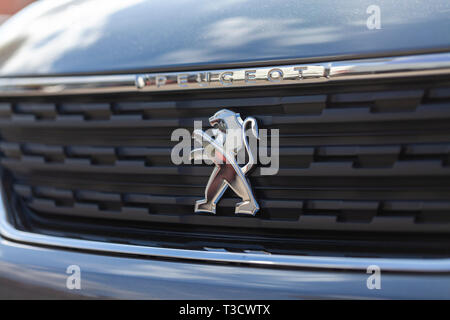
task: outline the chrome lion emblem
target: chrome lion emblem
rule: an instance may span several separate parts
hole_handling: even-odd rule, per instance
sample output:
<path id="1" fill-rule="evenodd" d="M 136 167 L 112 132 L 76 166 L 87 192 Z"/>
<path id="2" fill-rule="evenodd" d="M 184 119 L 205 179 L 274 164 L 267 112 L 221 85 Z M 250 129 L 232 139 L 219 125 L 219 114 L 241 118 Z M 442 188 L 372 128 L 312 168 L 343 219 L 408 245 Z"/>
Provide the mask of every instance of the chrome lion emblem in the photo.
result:
<path id="1" fill-rule="evenodd" d="M 205 198 L 201 200 L 196 201 L 195 208 L 195 212 L 205 212 L 215 214 L 217 204 L 228 187 L 243 200 L 236 205 L 235 214 L 247 214 L 254 215 L 259 211 L 259 206 L 253 194 L 250 183 L 246 177 L 246 175 L 255 164 L 254 156 L 255 150 L 251 150 L 246 133 L 247 127 L 257 140 L 259 139 L 256 119 L 248 116 L 244 121 L 240 116 L 240 114 L 224 109 L 219 111 L 209 118 L 209 122 L 212 127 L 213 137 L 199 129 L 193 131 L 193 137 L 197 142 L 201 143 L 202 147 L 192 150 L 190 154 L 190 159 L 204 159 L 206 156 L 215 166 L 210 177 L 205 190 Z M 244 149 L 248 156 L 248 162 L 241 167 L 238 163 L 237 159 L 238 153 Z"/>

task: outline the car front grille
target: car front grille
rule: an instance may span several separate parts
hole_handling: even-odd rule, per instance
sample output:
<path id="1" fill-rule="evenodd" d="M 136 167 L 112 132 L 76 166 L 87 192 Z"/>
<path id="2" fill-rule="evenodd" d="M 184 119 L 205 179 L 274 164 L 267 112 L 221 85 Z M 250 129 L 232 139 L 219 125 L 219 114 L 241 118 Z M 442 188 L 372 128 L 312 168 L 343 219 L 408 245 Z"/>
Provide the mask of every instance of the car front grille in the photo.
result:
<path id="1" fill-rule="evenodd" d="M 446 75 L 398 80 L 378 80 L 264 89 L 226 89 L 197 93 L 174 93 L 93 95 L 5 98 L 0 103 L 1 162 L 6 192 L 16 227 L 30 232 L 94 240 L 167 247 L 216 249 L 292 254 L 331 254 L 351 256 L 372 255 L 434 255 L 449 255 L 450 227 L 450 80 Z M 195 165 L 174 165 L 170 159 L 171 148 L 178 142 L 171 141 L 171 132 L 177 128 L 187 128 L 192 132 L 194 120 L 201 120 L 207 128 L 207 118 L 223 107 L 257 119 L 261 128 L 280 130 L 280 168 L 277 175 L 263 176 L 258 168 L 248 175 L 262 210 L 254 217 L 234 215 L 236 196 L 229 190 L 220 202 L 215 216 L 194 213 L 194 201 L 202 198 L 212 167 Z"/>

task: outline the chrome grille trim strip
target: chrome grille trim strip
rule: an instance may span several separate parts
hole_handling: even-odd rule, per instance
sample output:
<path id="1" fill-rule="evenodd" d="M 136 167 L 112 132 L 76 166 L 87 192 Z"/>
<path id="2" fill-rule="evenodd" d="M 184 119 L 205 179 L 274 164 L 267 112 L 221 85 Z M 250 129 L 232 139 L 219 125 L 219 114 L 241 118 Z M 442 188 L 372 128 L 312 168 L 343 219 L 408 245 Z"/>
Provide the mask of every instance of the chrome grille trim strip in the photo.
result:
<path id="1" fill-rule="evenodd" d="M 43 235 L 17 230 L 8 220 L 3 193 L 0 197 L 0 234 L 10 240 L 28 244 L 48 246 L 58 248 L 75 249 L 94 252 L 101 252 L 113 254 L 138 255 L 156 258 L 164 258 L 204 262 L 235 263 L 271 267 L 282 267 L 316 269 L 334 269 L 366 272 L 368 265 L 378 265 L 382 271 L 407 272 L 450 272 L 450 258 L 443 259 L 367 258 L 339 257 L 293 256 L 258 253 L 242 253 L 176 249 L 120 244 Z"/>
<path id="2" fill-rule="evenodd" d="M 183 90 L 205 90 L 213 88 L 234 88 L 258 86 L 300 85 L 310 83 L 318 83 L 333 82 L 345 80 L 356 80 L 403 77 L 444 74 L 450 74 L 450 52 L 441 53 L 342 61 L 324 62 L 313 64 L 283 65 L 263 67 L 178 72 L 138 74 L 124 74 L 73 76 L 0 78 L 0 97 L 17 96 L 35 96 L 79 94 L 91 94 L 176 91 Z"/>

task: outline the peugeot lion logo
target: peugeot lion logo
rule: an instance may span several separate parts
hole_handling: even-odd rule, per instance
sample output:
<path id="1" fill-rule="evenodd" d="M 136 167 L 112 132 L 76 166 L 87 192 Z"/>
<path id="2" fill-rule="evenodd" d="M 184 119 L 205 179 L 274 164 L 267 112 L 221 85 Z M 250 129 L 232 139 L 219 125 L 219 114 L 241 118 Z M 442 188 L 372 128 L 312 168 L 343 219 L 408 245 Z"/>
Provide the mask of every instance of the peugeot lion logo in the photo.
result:
<path id="1" fill-rule="evenodd" d="M 279 169 L 279 129 L 273 129 L 262 129 L 258 129 L 256 118 L 250 117 L 242 119 L 240 114 L 223 108 L 208 119 L 211 127 L 204 131 L 202 129 L 202 121 L 194 119 L 194 129 L 192 133 L 181 127 L 172 132 L 171 141 L 181 141 L 173 147 L 171 153 L 172 162 L 177 165 L 183 164 L 187 165 L 202 164 L 214 165 L 204 193 L 204 199 L 196 200 L 194 212 L 216 214 L 216 206 L 228 187 L 242 199 L 236 205 L 235 210 L 236 214 L 256 215 L 260 208 L 255 198 L 249 181 L 246 176 L 255 164 L 261 164 L 257 175 L 261 176 L 277 174 Z M 270 135 L 270 148 L 267 142 Z"/>
<path id="2" fill-rule="evenodd" d="M 243 201 L 236 204 L 235 213 L 255 215 L 260 208 L 254 196 L 249 182 L 245 176 L 255 163 L 253 154 L 256 150 L 251 150 L 245 133 L 246 126 L 250 126 L 252 134 L 259 139 L 257 123 L 255 119 L 250 116 L 243 121 L 239 114 L 225 109 L 219 111 L 213 116 L 209 118 L 210 125 L 218 128 L 213 130 L 216 137 L 215 139 L 201 130 L 194 130 L 193 135 L 194 139 L 203 145 L 203 147 L 192 150 L 190 155 L 191 159 L 202 159 L 206 155 L 215 165 L 205 190 L 205 198 L 196 202 L 195 208 L 195 212 L 206 212 L 215 214 L 216 210 L 216 205 L 229 186 Z M 236 158 L 238 154 L 244 147 L 248 154 L 249 160 L 244 166 L 240 167 L 237 162 Z"/>

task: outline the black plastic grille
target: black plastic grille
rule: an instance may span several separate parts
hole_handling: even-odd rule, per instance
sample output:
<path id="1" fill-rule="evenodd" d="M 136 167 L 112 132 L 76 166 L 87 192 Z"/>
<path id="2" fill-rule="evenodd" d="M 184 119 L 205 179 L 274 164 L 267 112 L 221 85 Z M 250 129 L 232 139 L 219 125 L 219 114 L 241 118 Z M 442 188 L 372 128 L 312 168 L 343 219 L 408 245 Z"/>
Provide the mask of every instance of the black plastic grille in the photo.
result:
<path id="1" fill-rule="evenodd" d="M 212 91 L 192 94 L 180 93 L 129 96 L 125 95 L 7 99 L 0 103 L 1 162 L 22 228 L 32 229 L 37 232 L 77 235 L 81 237 L 95 236 L 106 239 L 113 234 L 123 242 L 146 239 L 145 230 L 159 230 L 150 241 L 159 241 L 175 230 L 185 243 L 195 238 L 207 244 L 206 235 L 233 235 L 242 238 L 259 236 L 253 243 L 266 243 L 257 250 L 268 248 L 272 235 L 289 237 L 287 247 L 302 239 L 334 238 L 346 241 L 346 249 L 356 245 L 362 253 L 369 246 L 359 245 L 369 232 L 380 241 L 400 240 L 399 247 L 407 247 L 408 242 L 434 238 L 431 245 L 445 253 L 450 227 L 450 82 L 445 77 L 401 81 L 348 83 L 344 85 L 314 85 L 298 88 Z M 207 118 L 221 108 L 226 108 L 257 119 L 260 127 L 280 129 L 280 170 L 276 176 L 261 176 L 259 168 L 250 173 L 250 179 L 261 209 L 256 217 L 235 216 L 234 207 L 238 199 L 229 190 L 219 204 L 216 216 L 193 213 L 194 200 L 201 199 L 212 167 L 193 165 L 174 166 L 170 160 L 171 132 L 178 127 L 192 129 L 193 120 L 201 120 L 207 128 Z"/>

